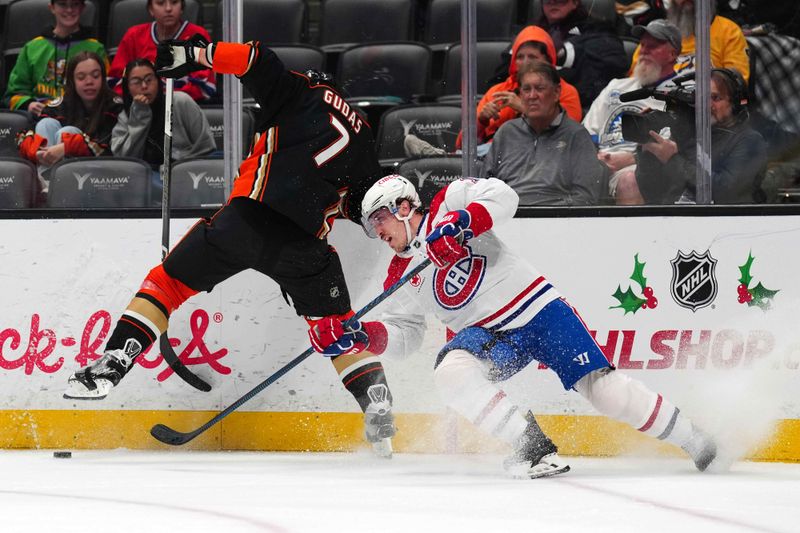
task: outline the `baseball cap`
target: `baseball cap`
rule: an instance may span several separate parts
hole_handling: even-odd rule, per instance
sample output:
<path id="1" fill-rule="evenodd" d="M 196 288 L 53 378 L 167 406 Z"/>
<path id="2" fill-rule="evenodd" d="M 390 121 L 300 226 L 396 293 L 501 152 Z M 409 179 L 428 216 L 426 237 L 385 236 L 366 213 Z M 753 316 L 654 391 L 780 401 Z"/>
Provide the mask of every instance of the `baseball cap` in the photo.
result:
<path id="1" fill-rule="evenodd" d="M 640 38 L 645 32 L 657 39 L 668 42 L 680 53 L 682 46 L 682 37 L 681 32 L 678 27 L 664 19 L 655 19 L 645 26 L 638 25 L 633 27 L 632 32 L 633 36 Z"/>

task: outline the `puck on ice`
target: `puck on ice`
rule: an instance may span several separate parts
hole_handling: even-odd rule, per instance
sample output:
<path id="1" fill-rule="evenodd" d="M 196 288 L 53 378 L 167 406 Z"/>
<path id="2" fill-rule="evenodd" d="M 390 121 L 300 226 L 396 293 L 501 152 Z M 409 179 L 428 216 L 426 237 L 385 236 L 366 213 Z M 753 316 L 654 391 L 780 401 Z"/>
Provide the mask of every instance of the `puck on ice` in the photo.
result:
<path id="1" fill-rule="evenodd" d="M 71 458 L 72 454 L 70 451 L 56 451 L 54 452 L 53 453 L 53 457 L 56 458 Z"/>

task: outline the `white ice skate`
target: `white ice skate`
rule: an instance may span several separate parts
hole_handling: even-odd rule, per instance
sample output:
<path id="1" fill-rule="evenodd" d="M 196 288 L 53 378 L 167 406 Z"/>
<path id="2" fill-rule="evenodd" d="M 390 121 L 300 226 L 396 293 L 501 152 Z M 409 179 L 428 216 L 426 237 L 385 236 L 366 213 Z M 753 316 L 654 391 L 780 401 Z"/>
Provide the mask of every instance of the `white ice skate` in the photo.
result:
<path id="1" fill-rule="evenodd" d="M 528 424 L 516 447 L 515 452 L 503 462 L 503 466 L 510 476 L 516 478 L 529 478 L 533 479 L 552 476 L 568 472 L 570 468 L 568 464 L 558 456 L 556 445 L 542 431 L 532 413 L 528 412 L 526 416 Z"/>
<path id="2" fill-rule="evenodd" d="M 689 441 L 682 446 L 682 449 L 688 453 L 699 471 L 704 471 L 716 460 L 718 451 L 714 439 L 696 427 L 692 425 L 692 436 Z"/>
<path id="3" fill-rule="evenodd" d="M 504 462 L 504 467 L 510 476 L 514 478 L 523 479 L 528 478 L 533 479 L 552 476 L 568 472 L 570 469 L 569 465 L 555 452 L 546 455 L 537 461 L 533 460 L 513 460 L 511 457 Z"/>
<path id="4" fill-rule="evenodd" d="M 89 366 L 74 373 L 68 380 L 68 387 L 63 396 L 66 399 L 91 400 L 99 400 L 105 398 L 113 387 L 116 386 L 132 365 L 133 360 L 127 356 L 123 350 L 119 349 L 105 352 L 102 357 Z"/>
<path id="5" fill-rule="evenodd" d="M 367 392 L 370 402 L 365 411 L 365 437 L 372 445 L 373 451 L 378 457 L 391 458 L 393 452 L 391 439 L 395 434 L 394 418 L 391 409 L 392 407 L 388 397 L 388 388 L 382 384 L 370 386 Z"/>

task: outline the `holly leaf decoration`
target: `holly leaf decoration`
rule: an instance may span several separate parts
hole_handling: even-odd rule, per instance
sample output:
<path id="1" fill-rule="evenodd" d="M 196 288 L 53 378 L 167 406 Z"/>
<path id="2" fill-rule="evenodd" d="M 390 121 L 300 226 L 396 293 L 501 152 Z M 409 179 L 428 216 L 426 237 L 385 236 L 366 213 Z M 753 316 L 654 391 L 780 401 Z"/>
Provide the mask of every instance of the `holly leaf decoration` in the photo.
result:
<path id="1" fill-rule="evenodd" d="M 750 270 L 753 262 L 755 258 L 749 252 L 748 258 L 745 264 L 738 267 L 740 271 L 741 275 L 738 281 L 748 287 L 749 287 L 752 277 L 750 274 Z"/>
<path id="2" fill-rule="evenodd" d="M 748 306 L 756 306 L 765 311 L 769 310 L 771 307 L 772 301 L 774 297 L 780 290 L 770 290 L 766 288 L 759 282 L 754 288 L 749 290 L 749 291 L 753 298 L 748 302 Z"/>
<path id="3" fill-rule="evenodd" d="M 618 288 L 612 296 L 619 301 L 620 305 L 609 307 L 609 309 L 620 308 L 624 310 L 624 314 L 630 313 L 634 313 L 641 308 L 642 304 L 646 302 L 646 300 L 639 297 L 632 291 L 630 287 L 624 292 L 621 290 L 621 286 L 618 286 Z"/>
<path id="4" fill-rule="evenodd" d="M 635 261 L 635 265 L 633 273 L 630 277 L 630 279 L 637 283 L 643 290 L 647 285 L 647 281 L 644 275 L 644 268 L 646 264 L 645 262 L 639 262 L 638 257 L 638 253 L 634 257 Z"/>

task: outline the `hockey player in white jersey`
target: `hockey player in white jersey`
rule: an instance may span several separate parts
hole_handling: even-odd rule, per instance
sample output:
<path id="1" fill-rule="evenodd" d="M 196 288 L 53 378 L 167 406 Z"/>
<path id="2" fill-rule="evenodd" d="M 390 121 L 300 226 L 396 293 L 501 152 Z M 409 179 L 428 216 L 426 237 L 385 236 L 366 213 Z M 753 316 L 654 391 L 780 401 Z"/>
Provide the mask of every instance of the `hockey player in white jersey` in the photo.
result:
<path id="1" fill-rule="evenodd" d="M 387 357 L 404 358 L 420 349 L 425 329 L 425 312 L 433 312 L 455 335 L 436 356 L 434 375 L 436 386 L 445 403 L 483 430 L 511 444 L 515 452 L 503 463 L 512 476 L 537 478 L 567 472 L 570 467 L 557 455 L 557 447 L 541 430 L 531 412 L 525 416 L 498 385 L 535 360 L 545 364 L 557 374 L 566 390 L 576 390 L 604 415 L 626 423 L 640 431 L 685 449 L 699 470 L 705 470 L 716 457 L 716 444 L 666 399 L 639 382 L 613 369 L 575 311 L 542 275 L 504 244 L 491 228 L 512 218 L 518 206 L 518 195 L 500 179 L 456 180 L 436 195 L 427 214 L 420 211 L 421 202 L 411 182 L 394 174 L 378 181 L 366 194 L 362 204 L 363 226 L 370 236 L 380 238 L 396 252 L 385 283 L 387 287 L 428 256 L 437 268 L 423 272 L 396 294 L 379 321 L 365 322 L 347 331 L 335 317 L 318 323 L 309 333 L 316 350 L 329 356 L 366 351 Z"/>

